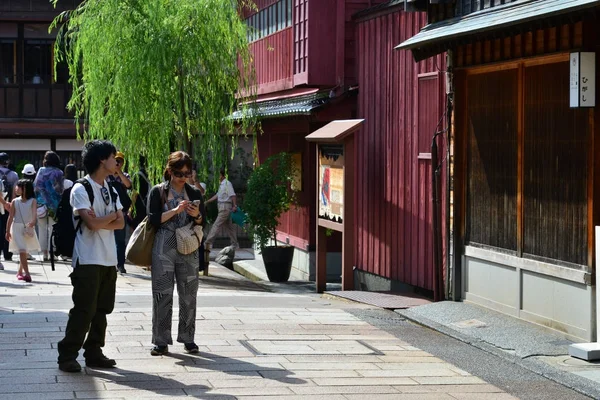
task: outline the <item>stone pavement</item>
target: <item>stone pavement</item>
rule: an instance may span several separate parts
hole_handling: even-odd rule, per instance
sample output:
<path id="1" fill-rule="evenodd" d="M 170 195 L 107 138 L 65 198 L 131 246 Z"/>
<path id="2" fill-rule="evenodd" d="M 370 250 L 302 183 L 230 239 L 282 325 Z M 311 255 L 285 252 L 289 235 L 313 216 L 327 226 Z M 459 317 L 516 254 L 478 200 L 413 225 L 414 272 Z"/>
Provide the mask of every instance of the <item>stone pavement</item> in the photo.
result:
<path id="1" fill-rule="evenodd" d="M 513 399 L 510 395 L 472 375 L 427 353 L 360 319 L 346 311 L 372 308 L 359 304 L 322 298 L 316 294 L 262 287 L 216 264 L 211 265 L 209 277 L 203 277 L 198 298 L 197 331 L 198 355 L 187 355 L 179 343 L 170 347 L 171 354 L 160 357 L 151 357 L 151 293 L 149 272 L 127 265 L 128 275 L 118 277 L 115 311 L 110 315 L 105 353 L 116 360 L 118 368 L 107 370 L 85 368 L 81 373 L 70 374 L 59 371 L 56 362 L 56 342 L 62 338 L 71 302 L 70 267 L 61 262 L 53 272 L 48 263 L 30 262 L 33 284 L 16 281 L 16 264 L 7 262 L 5 271 L 0 271 L 0 399 L 130 399 L 187 397 L 209 399 L 365 399 L 421 399 L 426 400 Z M 175 310 L 173 328 L 177 327 L 177 310 Z"/>

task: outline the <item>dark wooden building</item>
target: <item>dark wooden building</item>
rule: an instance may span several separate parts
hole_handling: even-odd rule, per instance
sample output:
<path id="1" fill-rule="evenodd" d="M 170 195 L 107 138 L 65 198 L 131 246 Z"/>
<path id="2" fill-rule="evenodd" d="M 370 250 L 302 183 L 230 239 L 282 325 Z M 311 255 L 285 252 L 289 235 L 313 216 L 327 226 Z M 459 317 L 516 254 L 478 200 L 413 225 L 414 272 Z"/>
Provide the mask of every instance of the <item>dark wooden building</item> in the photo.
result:
<path id="1" fill-rule="evenodd" d="M 600 181 L 595 169 L 600 158 L 598 107 L 570 108 L 571 52 L 592 52 L 594 58 L 600 44 L 598 32 L 599 2 L 588 0 L 481 1 L 463 0 L 441 2 L 409 1 L 411 6 L 428 12 L 428 25 L 412 38 L 399 41 L 401 51 L 411 50 L 417 61 L 448 50 L 453 79 L 454 121 L 451 137 L 454 227 L 453 290 L 455 298 L 474 302 L 556 330 L 572 338 L 593 339 L 596 335 L 595 288 L 591 282 L 594 271 L 594 226 L 599 224 Z"/>
<path id="2" fill-rule="evenodd" d="M 51 149 L 57 151 L 65 163 L 78 161 L 81 145 L 76 140 L 74 120 L 65 108 L 71 93 L 68 83 L 68 70 L 65 65 L 58 67 L 56 80 L 53 76 L 53 51 L 55 32 L 48 33 L 49 24 L 60 12 L 76 7 L 82 0 L 60 0 L 56 8 L 47 0 L 3 0 L 0 4 L 0 151 L 8 152 L 14 164 L 20 164 L 26 161 L 32 163 L 39 169 L 44 152 Z"/>

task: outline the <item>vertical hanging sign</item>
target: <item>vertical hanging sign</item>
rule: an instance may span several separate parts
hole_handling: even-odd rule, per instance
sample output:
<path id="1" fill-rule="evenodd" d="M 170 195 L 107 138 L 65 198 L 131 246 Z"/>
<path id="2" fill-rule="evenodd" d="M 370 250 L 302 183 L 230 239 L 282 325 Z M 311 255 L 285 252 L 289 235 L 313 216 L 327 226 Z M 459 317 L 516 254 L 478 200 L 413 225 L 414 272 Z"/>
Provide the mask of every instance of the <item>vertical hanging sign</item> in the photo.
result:
<path id="1" fill-rule="evenodd" d="M 595 62 L 596 54 L 593 52 L 576 52 L 570 54 L 570 108 L 587 107 L 595 107 L 596 87 L 595 80 Z"/>

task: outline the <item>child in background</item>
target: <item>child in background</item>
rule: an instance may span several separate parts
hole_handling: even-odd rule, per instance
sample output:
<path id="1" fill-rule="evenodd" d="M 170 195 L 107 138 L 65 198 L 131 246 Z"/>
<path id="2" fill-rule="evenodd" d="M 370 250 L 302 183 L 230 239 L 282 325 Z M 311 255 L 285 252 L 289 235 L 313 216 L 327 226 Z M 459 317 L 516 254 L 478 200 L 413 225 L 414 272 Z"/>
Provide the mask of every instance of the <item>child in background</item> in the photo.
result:
<path id="1" fill-rule="evenodd" d="M 27 179 L 20 179 L 16 185 L 16 193 L 17 197 L 11 202 L 10 212 L 6 230 L 6 240 L 9 241 L 9 249 L 13 252 L 18 252 L 20 261 L 17 275 L 17 279 L 29 282 L 33 281 L 29 273 L 27 256 L 28 252 L 35 251 L 40 251 L 40 245 L 35 230 L 37 215 L 37 203 L 34 192 L 33 183 Z"/>

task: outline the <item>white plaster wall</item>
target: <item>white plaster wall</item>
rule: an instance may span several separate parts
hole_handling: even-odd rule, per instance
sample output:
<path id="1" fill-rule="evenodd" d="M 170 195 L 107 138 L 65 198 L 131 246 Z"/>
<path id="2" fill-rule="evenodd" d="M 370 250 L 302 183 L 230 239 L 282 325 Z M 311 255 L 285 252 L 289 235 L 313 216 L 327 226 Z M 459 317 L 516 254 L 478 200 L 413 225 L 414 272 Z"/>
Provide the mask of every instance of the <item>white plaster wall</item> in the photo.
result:
<path id="1" fill-rule="evenodd" d="M 466 279 L 464 287 L 465 293 L 469 294 L 471 298 L 478 297 L 488 302 L 495 303 L 494 308 L 513 315 L 515 314 L 518 306 L 516 293 L 518 292 L 518 276 L 513 268 L 483 260 L 472 258 L 466 258 L 464 265 L 465 279 Z"/>
<path id="2" fill-rule="evenodd" d="M 476 250 L 463 257 L 463 299 L 535 323 L 554 330 L 573 340 L 595 341 L 596 332 L 593 325 L 595 320 L 594 311 L 595 291 L 587 282 L 586 274 L 576 274 L 560 273 L 561 276 L 555 276 L 557 268 L 564 268 L 555 265 L 549 266 L 546 274 L 539 272 L 545 268 L 539 263 L 531 263 L 513 256 L 490 254 L 486 258 L 486 251 Z M 506 264 L 497 261 L 506 259 Z M 524 265 L 515 266 L 520 263 Z"/>
<path id="3" fill-rule="evenodd" d="M 586 337 L 590 327 L 591 305 L 591 286 L 566 281 L 553 277 L 534 273 L 527 271 L 522 271 L 522 306 L 521 313 L 523 318 L 582 338 Z"/>

